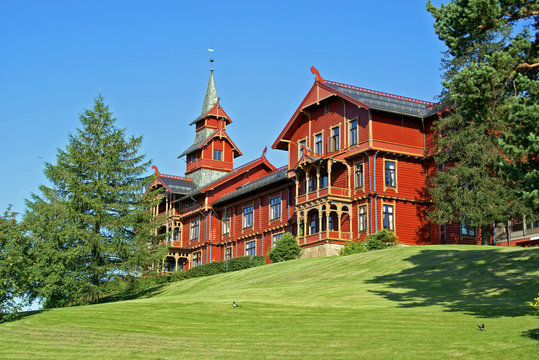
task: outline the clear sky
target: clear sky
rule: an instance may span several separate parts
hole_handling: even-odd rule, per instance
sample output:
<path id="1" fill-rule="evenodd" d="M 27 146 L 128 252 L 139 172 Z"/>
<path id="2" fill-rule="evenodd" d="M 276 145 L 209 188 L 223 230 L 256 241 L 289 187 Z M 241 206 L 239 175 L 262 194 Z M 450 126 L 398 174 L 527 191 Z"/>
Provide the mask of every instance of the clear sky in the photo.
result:
<path id="1" fill-rule="evenodd" d="M 149 1 L 127 0 L 45 1 L 1 0 L 0 5 L 0 157 L 2 161 L 0 183 L 0 212 L 12 203 L 15 211 L 24 212 L 24 200 L 47 181 L 43 174 L 44 161 L 55 162 L 57 148 L 65 149 L 69 133 L 80 127 L 79 114 L 93 105 L 93 98 L 101 92 L 118 120 L 117 125 L 126 129 L 128 135 L 145 136 L 141 150 L 162 173 L 184 175 L 185 161 L 176 157 L 194 141 L 194 127 L 187 125 L 200 114 L 209 73 L 209 48 L 214 47 L 214 76 L 222 107 L 234 122 L 226 130 L 244 155 L 235 160 L 235 167 L 260 156 L 265 146 L 269 149 L 267 157 L 277 167 L 285 165 L 287 159 L 285 151 L 271 150 L 271 146 L 314 82 L 310 69 L 313 64 L 325 79 L 424 100 L 433 100 L 441 91 L 440 60 L 444 47 L 435 34 L 423 0 L 398 1 L 279 1 Z"/>

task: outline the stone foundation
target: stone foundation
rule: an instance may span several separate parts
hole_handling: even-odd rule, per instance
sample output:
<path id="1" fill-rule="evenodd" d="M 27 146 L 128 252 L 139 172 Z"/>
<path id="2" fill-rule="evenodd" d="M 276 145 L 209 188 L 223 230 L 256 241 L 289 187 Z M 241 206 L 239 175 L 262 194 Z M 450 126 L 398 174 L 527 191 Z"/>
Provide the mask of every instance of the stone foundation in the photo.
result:
<path id="1" fill-rule="evenodd" d="M 340 251 L 344 246 L 339 244 L 324 243 L 322 244 L 302 249 L 299 257 L 302 258 L 323 257 L 326 256 L 338 256 Z"/>

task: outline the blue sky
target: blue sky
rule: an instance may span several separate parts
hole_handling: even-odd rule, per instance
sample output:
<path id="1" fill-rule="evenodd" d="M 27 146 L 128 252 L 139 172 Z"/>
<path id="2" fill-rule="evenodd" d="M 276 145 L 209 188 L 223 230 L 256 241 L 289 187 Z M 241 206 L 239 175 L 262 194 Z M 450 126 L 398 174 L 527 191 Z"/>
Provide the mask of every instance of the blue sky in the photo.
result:
<path id="1" fill-rule="evenodd" d="M 53 1 L 2 0 L 0 4 L 0 152 L 2 161 L 0 183 L 0 212 L 12 203 L 15 211 L 24 212 L 24 199 L 47 181 L 43 174 L 44 161 L 55 162 L 57 148 L 64 149 L 69 135 L 80 125 L 79 114 L 92 105 L 95 95 L 102 93 L 122 128 L 130 135 L 144 135 L 142 151 L 162 173 L 184 175 L 185 162 L 177 157 L 194 140 L 194 127 L 187 125 L 200 114 L 209 72 L 209 55 L 207 48 L 213 47 L 215 81 L 222 106 L 234 122 L 226 130 L 244 155 L 234 162 L 237 166 L 260 156 L 265 146 L 270 147 L 314 82 L 310 69 L 313 64 L 325 79 L 430 101 L 441 92 L 440 60 L 444 47 L 434 34 L 431 15 L 425 11 L 425 1 L 343 1 L 332 3 L 325 1 L 201 1 Z M 287 158 L 284 151 L 268 150 L 267 157 L 277 167 L 285 165 Z"/>

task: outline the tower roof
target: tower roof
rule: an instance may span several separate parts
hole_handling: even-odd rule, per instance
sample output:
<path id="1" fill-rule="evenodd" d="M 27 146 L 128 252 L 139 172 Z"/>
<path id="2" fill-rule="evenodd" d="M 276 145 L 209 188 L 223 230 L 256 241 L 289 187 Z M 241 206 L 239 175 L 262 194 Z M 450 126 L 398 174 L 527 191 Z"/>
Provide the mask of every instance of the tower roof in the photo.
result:
<path id="1" fill-rule="evenodd" d="M 214 79 L 213 72 L 213 68 L 211 65 L 210 72 L 210 76 L 208 82 L 205 96 L 201 112 L 201 116 L 209 112 L 214 106 L 217 102 L 218 101 L 218 97 Z M 213 62 L 213 59 L 210 60 Z"/>

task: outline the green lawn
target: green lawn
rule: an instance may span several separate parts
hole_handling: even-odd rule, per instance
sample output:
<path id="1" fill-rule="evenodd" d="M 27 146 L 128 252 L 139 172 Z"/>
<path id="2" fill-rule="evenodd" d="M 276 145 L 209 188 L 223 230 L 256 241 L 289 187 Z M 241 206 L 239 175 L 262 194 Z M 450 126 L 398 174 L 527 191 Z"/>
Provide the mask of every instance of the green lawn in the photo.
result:
<path id="1" fill-rule="evenodd" d="M 125 359 L 152 359 L 219 358 L 242 359 L 262 358 L 349 359 L 354 358 L 377 359 L 539 359 L 539 316 L 528 303 L 539 293 L 539 249 L 515 249 L 465 246 L 402 247 L 350 256 L 298 260 L 209 277 L 186 280 L 158 289 L 135 300 L 50 310 L 0 325 L 0 358 L 19 359 L 35 358 L 56 359 L 106 358 Z M 477 324 L 485 323 L 485 331 L 479 331 Z M 234 299 L 241 306 L 235 309 L 231 306 Z"/>

